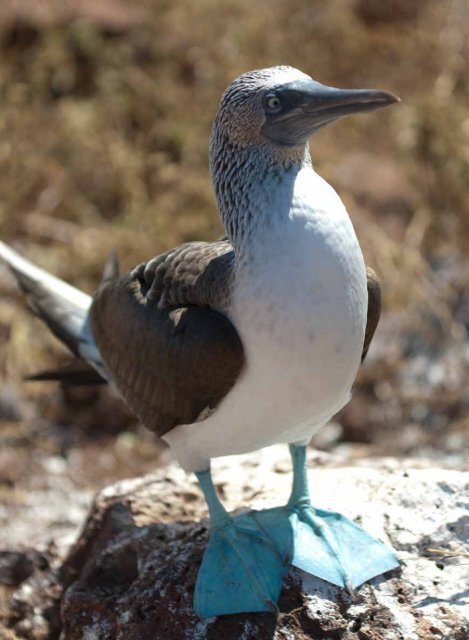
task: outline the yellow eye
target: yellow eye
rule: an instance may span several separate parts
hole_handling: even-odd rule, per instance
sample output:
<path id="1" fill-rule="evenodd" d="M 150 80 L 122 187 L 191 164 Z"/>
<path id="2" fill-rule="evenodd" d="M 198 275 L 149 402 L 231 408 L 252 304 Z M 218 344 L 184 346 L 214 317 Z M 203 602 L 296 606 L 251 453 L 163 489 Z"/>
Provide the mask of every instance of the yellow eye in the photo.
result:
<path id="1" fill-rule="evenodd" d="M 280 107 L 280 102 L 279 98 L 275 95 L 268 95 L 266 98 L 265 103 L 267 107 L 270 111 L 275 111 L 279 109 Z"/>

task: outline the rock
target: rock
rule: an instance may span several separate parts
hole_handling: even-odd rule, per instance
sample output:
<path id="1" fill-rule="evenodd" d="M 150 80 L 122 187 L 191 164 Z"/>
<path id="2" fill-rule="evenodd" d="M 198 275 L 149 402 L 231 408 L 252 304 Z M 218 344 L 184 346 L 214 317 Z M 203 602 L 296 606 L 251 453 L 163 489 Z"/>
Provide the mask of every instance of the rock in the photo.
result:
<path id="1" fill-rule="evenodd" d="M 0 550 L 0 584 L 10 586 L 16 586 L 31 576 L 34 570 L 34 561 L 27 552 L 8 550 Z"/>
<path id="2" fill-rule="evenodd" d="M 371 533 L 391 543 L 402 561 L 402 567 L 361 587 L 354 596 L 294 569 L 285 581 L 277 617 L 271 614 L 247 614 L 200 621 L 192 610 L 192 594 L 199 564 L 208 538 L 206 509 L 195 481 L 174 465 L 143 478 L 120 482 L 103 490 L 96 498 L 79 538 L 62 564 L 39 579 L 37 571 L 13 596 L 16 613 L 8 625 L 21 638 L 59 638 L 63 640 L 199 640 L 230 639 L 322 640 L 464 640 L 468 634 L 463 611 L 467 605 L 467 563 L 464 559 L 464 523 L 467 517 L 462 498 L 467 474 L 394 459 L 368 460 L 352 467 L 337 457 L 313 454 L 310 463 L 310 480 L 319 506 L 337 509 L 360 522 Z M 251 456 L 215 461 L 214 479 L 228 509 L 250 506 L 258 509 L 282 503 L 289 493 L 290 467 L 284 448 L 272 448 Z M 42 610 L 37 594 L 42 588 L 46 603 Z M 49 623 L 49 635 L 41 635 Z M 34 623 L 40 632 L 34 635 Z"/>

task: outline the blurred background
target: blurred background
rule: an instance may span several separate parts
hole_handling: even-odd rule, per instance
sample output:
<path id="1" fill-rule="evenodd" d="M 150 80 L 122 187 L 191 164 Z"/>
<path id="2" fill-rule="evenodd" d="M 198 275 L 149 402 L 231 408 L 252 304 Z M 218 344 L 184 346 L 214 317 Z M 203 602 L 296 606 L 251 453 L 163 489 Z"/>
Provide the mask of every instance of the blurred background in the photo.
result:
<path id="1" fill-rule="evenodd" d="M 115 248 L 125 269 L 182 241 L 217 238 L 221 230 L 214 204 L 207 164 L 208 135 L 221 93 L 237 74 L 255 68 L 280 64 L 295 65 L 327 85 L 386 88 L 401 96 L 402 104 L 379 113 L 349 118 L 319 133 L 310 143 L 316 169 L 337 189 L 347 205 L 367 259 L 382 279 L 385 307 L 380 327 L 358 379 L 353 400 L 313 442 L 319 448 L 357 458 L 367 455 L 434 457 L 441 465 L 462 466 L 463 441 L 469 426 L 468 364 L 469 288 L 468 242 L 469 238 L 469 8 L 466 0 L 328 0 L 199 0 L 191 3 L 178 0 L 10 0 L 0 4 L 0 237 L 43 267 L 90 293 L 96 288 L 105 259 Z M 30 314 L 6 270 L 0 266 L 0 525 L 14 539 L 29 534 L 16 517 L 32 491 L 46 491 L 50 503 L 75 501 L 114 480 L 147 472 L 169 460 L 169 454 L 106 389 L 63 390 L 53 384 L 23 382 L 24 375 L 68 361 L 67 353 Z"/>

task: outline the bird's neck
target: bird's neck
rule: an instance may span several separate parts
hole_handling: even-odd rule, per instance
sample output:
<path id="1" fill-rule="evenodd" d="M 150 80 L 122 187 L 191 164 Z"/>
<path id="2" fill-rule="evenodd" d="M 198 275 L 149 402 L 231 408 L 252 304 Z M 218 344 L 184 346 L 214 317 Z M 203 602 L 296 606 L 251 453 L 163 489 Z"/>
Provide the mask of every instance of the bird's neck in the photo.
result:
<path id="1" fill-rule="evenodd" d="M 309 151 L 306 145 L 300 148 L 290 149 L 275 148 L 270 145 L 259 146 L 253 149 L 236 146 L 225 140 L 212 139 L 210 154 L 210 163 L 214 188 L 220 215 L 228 236 L 234 247 L 238 257 L 254 247 L 258 238 L 264 236 L 272 228 L 288 217 L 293 196 L 296 177 L 303 168 L 312 166 Z"/>

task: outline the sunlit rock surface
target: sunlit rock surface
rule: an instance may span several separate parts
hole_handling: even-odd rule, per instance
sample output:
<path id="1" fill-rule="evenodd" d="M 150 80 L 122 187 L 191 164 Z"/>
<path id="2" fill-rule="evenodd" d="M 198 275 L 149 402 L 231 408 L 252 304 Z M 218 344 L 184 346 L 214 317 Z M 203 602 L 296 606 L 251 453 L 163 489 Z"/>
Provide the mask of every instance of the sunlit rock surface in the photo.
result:
<path id="1" fill-rule="evenodd" d="M 424 461 L 399 461 L 395 459 L 368 459 L 352 466 L 341 458 L 310 453 L 310 482 L 316 505 L 340 511 L 361 523 L 369 532 L 390 543 L 397 552 L 403 567 L 360 588 L 354 599 L 339 589 L 293 569 L 284 584 L 278 618 L 268 614 L 239 615 L 200 621 L 192 611 L 192 595 L 197 571 L 207 539 L 206 509 L 194 479 L 173 465 L 152 475 L 111 485 L 97 496 L 81 534 L 63 562 L 51 547 L 40 554 L 28 550 L 23 561 L 17 556 L 8 557 L 10 584 L 4 587 L 12 601 L 4 623 L 18 638 L 77 640 L 97 638 L 101 640 L 216 639 L 251 639 L 416 640 L 429 639 L 466 640 L 468 611 L 466 526 L 467 520 L 467 473 L 434 467 Z M 287 498 L 291 477 L 286 448 L 275 447 L 250 456 L 217 461 L 214 465 L 214 479 L 227 507 L 232 510 L 252 506 L 259 508 L 280 504 Z M 24 580 L 18 587 L 11 584 L 24 576 Z M 3 575 L 0 557 L 0 581 Z"/>

